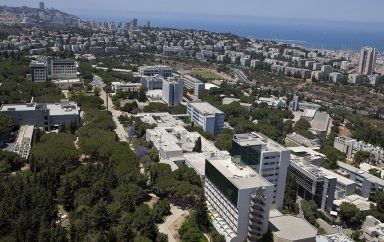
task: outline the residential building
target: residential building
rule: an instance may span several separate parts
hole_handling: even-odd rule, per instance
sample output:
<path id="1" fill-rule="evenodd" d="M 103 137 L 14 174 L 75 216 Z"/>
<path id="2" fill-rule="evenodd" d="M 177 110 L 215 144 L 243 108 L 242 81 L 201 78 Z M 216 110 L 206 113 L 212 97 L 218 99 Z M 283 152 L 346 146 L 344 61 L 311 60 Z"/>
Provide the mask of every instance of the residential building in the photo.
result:
<path id="1" fill-rule="evenodd" d="M 364 76 L 360 74 L 349 74 L 348 77 L 348 83 L 355 84 L 362 83 L 364 79 Z"/>
<path id="2" fill-rule="evenodd" d="M 39 8 L 40 10 L 44 10 L 45 9 L 44 2 L 39 2 Z"/>
<path id="3" fill-rule="evenodd" d="M 139 75 L 144 76 L 153 76 L 159 74 L 157 75 L 162 75 L 164 78 L 171 77 L 172 73 L 172 68 L 168 66 L 161 65 L 158 65 L 154 66 L 143 66 L 139 67 L 138 72 Z"/>
<path id="4" fill-rule="evenodd" d="M 163 88 L 163 84 L 164 78 L 160 75 L 157 74 L 153 76 L 142 76 L 141 79 L 141 85 L 142 87 L 147 89 L 148 90 L 162 89 Z"/>
<path id="5" fill-rule="evenodd" d="M 169 77 L 167 79 L 163 80 L 162 91 L 162 100 L 166 102 L 168 106 L 173 107 L 179 105 L 180 101 L 181 103 L 183 99 L 183 81 L 181 78 Z"/>
<path id="6" fill-rule="evenodd" d="M 224 128 L 224 122 L 225 114 L 220 110 L 210 104 L 206 102 L 189 102 L 187 107 L 187 111 L 188 115 L 193 123 L 201 127 L 205 131 L 209 132 L 213 134 L 217 134 L 220 130 Z"/>
<path id="7" fill-rule="evenodd" d="M 360 169 L 350 165 L 343 162 L 338 161 L 339 171 L 342 174 L 346 176 L 350 179 L 356 182 L 356 185 L 360 188 L 362 196 L 366 198 L 370 198 L 375 195 L 377 191 L 383 191 L 384 187 L 384 180 L 369 173 Z"/>
<path id="8" fill-rule="evenodd" d="M 208 210 L 212 218 L 212 222 L 217 231 L 225 237 L 226 241 L 231 242 L 259 241 L 268 228 L 268 220 L 270 207 L 273 194 L 273 185 L 266 180 L 249 167 L 245 165 L 241 165 L 235 162 L 230 158 L 225 159 L 213 157 L 206 159 L 205 165 L 205 185 L 204 189 Z"/>
<path id="9" fill-rule="evenodd" d="M 272 206 L 273 208 L 282 209 L 284 197 L 286 177 L 290 159 L 290 151 L 271 139 L 259 133 L 254 132 L 252 133 L 234 135 L 232 143 L 232 148 L 230 153 L 234 162 L 240 165 L 247 165 L 253 169 L 267 180 L 274 186 L 273 191 Z"/>
<path id="10" fill-rule="evenodd" d="M 365 151 L 370 153 L 374 155 L 375 160 L 380 163 L 384 161 L 384 148 L 360 141 L 347 137 L 341 136 L 335 138 L 334 143 L 334 147 L 338 150 L 346 154 L 348 159 L 352 159 L 357 152 L 360 151 Z"/>
<path id="11" fill-rule="evenodd" d="M 360 52 L 359 68 L 358 71 L 359 74 L 370 75 L 375 71 L 376 60 L 377 56 L 377 52 L 375 48 L 367 47 L 363 47 Z"/>
<path id="12" fill-rule="evenodd" d="M 80 110 L 77 105 L 77 104 L 66 99 L 62 99 L 60 103 L 46 104 L 41 104 L 33 102 L 29 103 L 17 104 L 3 104 L 0 109 L 0 111 L 4 114 L 12 117 L 14 124 L 18 126 L 27 125 L 33 125 L 42 128 L 46 131 L 57 129 L 61 125 L 65 123 L 69 125 L 72 121 L 79 125 L 80 119 Z"/>
<path id="13" fill-rule="evenodd" d="M 332 82 L 336 83 L 340 83 L 341 82 L 343 77 L 341 73 L 335 72 L 333 72 L 329 74 L 329 78 Z"/>

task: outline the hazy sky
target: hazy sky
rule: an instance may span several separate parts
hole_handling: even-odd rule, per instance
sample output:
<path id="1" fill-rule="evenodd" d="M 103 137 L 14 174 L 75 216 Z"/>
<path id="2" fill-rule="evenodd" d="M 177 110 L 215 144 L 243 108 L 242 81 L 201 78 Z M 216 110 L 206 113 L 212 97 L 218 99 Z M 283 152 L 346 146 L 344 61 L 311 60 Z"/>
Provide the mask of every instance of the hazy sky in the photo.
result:
<path id="1" fill-rule="evenodd" d="M 245 18 L 251 20 L 257 18 L 309 19 L 318 20 L 368 22 L 384 23 L 384 0 L 138 0 L 134 1 L 130 0 L 45 0 L 45 7 L 53 7 L 76 15 L 83 18 L 92 19 L 117 19 L 134 17 L 151 19 L 151 17 L 157 19 L 163 18 L 170 19 L 180 19 L 181 17 L 187 19 L 203 19 L 207 18 L 224 19 L 222 18 L 237 20 L 240 18 Z M 1 0 L 0 5 L 17 6 L 30 6 L 37 7 L 39 0 Z"/>

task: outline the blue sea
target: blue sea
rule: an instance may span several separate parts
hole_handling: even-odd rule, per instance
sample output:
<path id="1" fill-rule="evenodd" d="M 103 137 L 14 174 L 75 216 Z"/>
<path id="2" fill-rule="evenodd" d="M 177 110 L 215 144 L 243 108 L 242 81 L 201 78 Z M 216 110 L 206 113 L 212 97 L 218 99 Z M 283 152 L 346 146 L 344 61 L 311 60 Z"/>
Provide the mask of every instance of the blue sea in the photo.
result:
<path id="1" fill-rule="evenodd" d="M 229 32 L 241 36 L 261 39 L 282 41 L 310 48 L 316 48 L 332 50 L 347 49 L 357 51 L 362 47 L 367 46 L 371 46 L 376 48 L 380 51 L 384 52 L 384 23 L 342 22 L 329 21 L 276 19 L 262 18 L 249 18 L 234 17 L 225 19 L 187 18 L 172 16 L 166 17 L 146 17 L 142 19 L 138 16 L 139 24 L 149 19 L 154 27 L 168 27 L 194 29 L 202 29 L 217 32 Z M 102 17 L 94 20 L 101 21 L 116 21 L 127 22 L 129 19 Z"/>

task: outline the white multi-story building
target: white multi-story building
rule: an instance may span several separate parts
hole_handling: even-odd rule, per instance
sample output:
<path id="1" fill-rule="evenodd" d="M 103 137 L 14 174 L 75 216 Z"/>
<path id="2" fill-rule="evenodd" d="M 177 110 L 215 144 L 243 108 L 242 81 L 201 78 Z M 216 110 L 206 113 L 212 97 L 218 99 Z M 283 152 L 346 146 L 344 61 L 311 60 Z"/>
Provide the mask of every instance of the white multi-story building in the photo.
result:
<path id="1" fill-rule="evenodd" d="M 370 153 L 374 155 L 376 161 L 379 162 L 384 162 L 384 150 L 382 147 L 373 145 L 362 141 L 358 141 L 348 137 L 340 136 L 335 138 L 334 143 L 334 147 L 338 150 L 346 154 L 349 159 L 353 158 L 355 154 L 359 151 L 365 151 Z"/>
<path id="2" fill-rule="evenodd" d="M 233 161 L 230 157 L 226 158 L 220 158 L 212 157 L 205 160 L 205 185 L 204 189 L 208 210 L 212 218 L 212 222 L 214 226 L 220 234 L 224 235 L 227 242 L 231 242 L 258 241 L 268 229 L 268 219 L 273 193 L 273 185 L 246 165 L 242 166 Z"/>
<path id="3" fill-rule="evenodd" d="M 157 74 L 161 75 L 165 78 L 170 77 L 172 74 L 172 68 L 168 66 L 162 65 L 158 65 L 154 66 L 141 66 L 138 71 L 139 75 L 148 76 L 153 76 Z"/>
<path id="4" fill-rule="evenodd" d="M 375 67 L 377 55 L 377 52 L 375 48 L 367 47 L 363 47 L 360 52 L 359 68 L 358 71 L 359 74 L 370 75 L 375 71 Z"/>
<path id="5" fill-rule="evenodd" d="M 184 87 L 188 89 L 194 90 L 194 94 L 197 95 L 205 89 L 205 84 L 200 80 L 189 75 L 183 75 L 182 78 L 184 82 Z"/>
<path id="6" fill-rule="evenodd" d="M 152 76 L 145 76 L 141 77 L 141 83 L 142 87 L 143 87 L 149 90 L 160 89 L 162 89 L 163 85 L 164 78 L 160 75 L 156 75 Z"/>
<path id="7" fill-rule="evenodd" d="M 32 61 L 30 65 L 31 73 L 31 80 L 34 82 L 44 82 L 50 79 L 64 80 L 75 79 L 79 76 L 77 71 L 78 65 L 74 60 L 62 59 L 56 59 L 48 58 L 43 61 Z"/>
<path id="8" fill-rule="evenodd" d="M 235 134 L 232 143 L 231 155 L 236 163 L 249 166 L 271 183 L 274 187 L 273 192 L 272 207 L 278 209 L 282 209 L 284 197 L 286 177 L 290 161 L 290 150 L 289 150 L 275 142 L 271 139 L 259 133 L 252 132 L 254 133 L 242 134 Z"/>
<path id="9" fill-rule="evenodd" d="M 205 131 L 215 134 L 219 132 L 220 130 L 224 128 L 224 122 L 225 114 L 217 108 L 206 102 L 189 102 L 188 104 L 187 111 L 188 115 L 193 123 L 201 127 Z"/>
<path id="10" fill-rule="evenodd" d="M 0 112 L 4 114 L 12 117 L 14 124 L 18 126 L 27 125 L 32 125 L 43 128 L 46 131 L 57 129 L 65 122 L 68 126 L 72 121 L 78 125 L 80 121 L 80 110 L 77 105 L 77 104 L 66 99 L 62 99 L 60 103 L 45 104 L 41 103 L 35 103 L 35 102 L 19 104 L 3 104 L 0 108 Z"/>
<path id="11" fill-rule="evenodd" d="M 171 107 L 177 106 L 183 99 L 183 79 L 179 78 L 168 77 L 167 79 L 163 80 L 162 91 L 162 99 Z"/>

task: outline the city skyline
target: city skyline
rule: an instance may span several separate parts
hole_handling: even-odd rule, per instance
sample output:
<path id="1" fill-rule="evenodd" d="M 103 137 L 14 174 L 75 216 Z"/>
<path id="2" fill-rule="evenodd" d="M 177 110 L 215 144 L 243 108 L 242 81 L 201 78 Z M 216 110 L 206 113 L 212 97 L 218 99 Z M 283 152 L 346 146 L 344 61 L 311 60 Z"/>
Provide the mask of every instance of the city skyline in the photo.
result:
<path id="1" fill-rule="evenodd" d="M 258 1 L 242 0 L 241 4 L 234 6 L 232 1 L 226 0 L 219 1 L 217 0 L 207 1 L 197 0 L 192 2 L 169 0 L 165 0 L 160 3 L 153 0 L 144 0 L 139 2 L 116 0 L 105 2 L 95 2 L 88 0 L 79 2 L 74 0 L 69 0 L 64 2 L 57 0 L 53 0 L 45 3 L 46 8 L 54 8 L 77 15 L 82 18 L 100 20 L 129 18 L 133 16 L 139 16 L 143 18 L 166 19 L 177 19 L 182 16 L 185 20 L 197 18 L 206 18 L 210 20 L 217 20 L 224 19 L 238 21 L 238 19 L 232 19 L 241 16 L 241 21 L 254 21 L 261 18 L 303 20 L 349 22 L 380 23 L 384 23 L 384 18 L 380 10 L 384 8 L 384 2 L 379 0 L 371 0 L 369 5 L 366 2 L 354 0 L 341 0 L 336 2 L 329 0 L 322 1 L 320 5 L 314 6 L 303 0 L 296 0 L 290 1 L 276 0 L 265 2 Z M 39 7 L 39 0 L 28 1 L 22 0 L 4 0 L 2 5 L 13 6 L 18 6 Z M 377 7 L 371 8 L 372 4 Z M 290 12 L 285 10 L 290 8 Z"/>

